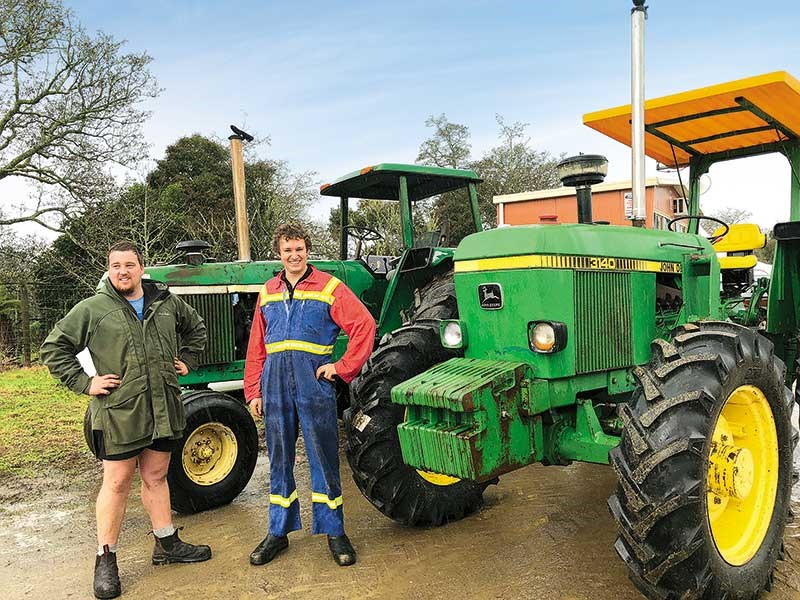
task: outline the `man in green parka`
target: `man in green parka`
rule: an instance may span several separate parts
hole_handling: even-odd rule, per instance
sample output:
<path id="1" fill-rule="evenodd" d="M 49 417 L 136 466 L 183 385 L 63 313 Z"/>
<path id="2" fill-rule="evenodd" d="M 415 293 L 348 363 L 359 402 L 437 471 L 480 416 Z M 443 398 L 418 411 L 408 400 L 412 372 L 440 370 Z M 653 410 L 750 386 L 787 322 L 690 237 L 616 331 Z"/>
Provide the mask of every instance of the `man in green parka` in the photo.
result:
<path id="1" fill-rule="evenodd" d="M 186 424 L 177 377 L 196 367 L 197 356 L 205 348 L 206 334 L 204 322 L 192 307 L 171 293 L 165 284 L 145 279 L 141 254 L 133 243 L 123 241 L 113 245 L 108 252 L 108 277 L 95 295 L 77 304 L 54 328 L 41 347 L 41 358 L 52 374 L 75 392 L 89 394 L 92 431 L 90 445 L 96 456 L 103 461 L 103 481 L 96 504 L 98 551 L 95 563 L 94 590 L 96 598 L 113 598 L 120 595 L 121 589 L 116 560 L 116 547 L 132 479 L 138 463 L 142 483 L 141 500 L 151 520 L 155 541 L 153 564 L 201 562 L 211 557 L 210 547 L 203 545 L 193 545 L 180 540 L 172 521 L 167 475 L 171 454 L 178 444 Z M 91 356 L 98 375 L 91 377 L 84 372 L 76 355 L 86 347 Z"/>

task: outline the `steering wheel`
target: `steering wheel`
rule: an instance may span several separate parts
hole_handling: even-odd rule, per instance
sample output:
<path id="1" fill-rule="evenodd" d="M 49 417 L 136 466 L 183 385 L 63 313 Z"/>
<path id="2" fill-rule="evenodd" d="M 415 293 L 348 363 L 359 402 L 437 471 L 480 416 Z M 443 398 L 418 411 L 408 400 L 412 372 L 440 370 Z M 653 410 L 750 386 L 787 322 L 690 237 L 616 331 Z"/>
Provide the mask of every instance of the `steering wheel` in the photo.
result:
<path id="1" fill-rule="evenodd" d="M 676 217 L 668 221 L 667 225 L 667 229 L 671 231 L 677 231 L 673 226 L 673 224 L 679 221 L 688 220 L 698 220 L 696 221 L 707 220 L 713 222 L 725 228 L 720 235 L 712 235 L 706 239 L 713 245 L 727 235 L 730 229 L 729 225 L 723 221 L 714 217 L 698 215 L 685 215 L 683 216 Z"/>
<path id="2" fill-rule="evenodd" d="M 384 237 L 381 233 L 374 229 L 365 226 L 353 225 L 348 225 L 343 228 L 343 232 L 347 232 L 348 236 L 352 236 L 356 241 L 356 259 L 360 258 L 363 243 L 368 242 L 372 242 L 380 240 Z"/>

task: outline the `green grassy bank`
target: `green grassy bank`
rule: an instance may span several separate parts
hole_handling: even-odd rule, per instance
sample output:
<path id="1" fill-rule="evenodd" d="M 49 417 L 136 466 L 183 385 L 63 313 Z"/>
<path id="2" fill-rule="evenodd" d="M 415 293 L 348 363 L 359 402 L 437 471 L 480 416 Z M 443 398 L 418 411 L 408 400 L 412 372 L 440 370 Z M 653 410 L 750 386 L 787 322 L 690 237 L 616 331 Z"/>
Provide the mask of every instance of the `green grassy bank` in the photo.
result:
<path id="1" fill-rule="evenodd" d="M 78 396 L 57 383 L 43 366 L 24 369 L 16 369 L 0 372 L 0 477 L 10 476 L 31 477 L 54 468 L 70 473 L 83 471 L 95 461 L 85 444 L 82 431 L 84 414 L 89 400 L 88 396 Z"/>

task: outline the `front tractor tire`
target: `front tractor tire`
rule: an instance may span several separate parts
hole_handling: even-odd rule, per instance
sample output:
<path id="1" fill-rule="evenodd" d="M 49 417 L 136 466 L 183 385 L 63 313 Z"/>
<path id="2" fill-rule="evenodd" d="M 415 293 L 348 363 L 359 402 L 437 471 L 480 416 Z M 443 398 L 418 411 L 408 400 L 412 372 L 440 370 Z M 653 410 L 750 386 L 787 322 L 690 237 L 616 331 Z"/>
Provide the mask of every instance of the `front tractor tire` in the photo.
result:
<path id="1" fill-rule="evenodd" d="M 457 317 L 457 312 L 452 272 L 434 280 L 420 292 L 420 301 L 411 324 L 402 327 L 384 337 L 356 380 L 352 384 L 352 406 L 344 412 L 346 442 L 345 450 L 356 484 L 365 497 L 386 516 L 405 525 L 436 526 L 460 519 L 480 508 L 483 502 L 483 491 L 487 485 L 414 469 L 403 462 L 396 426 L 405 418 L 404 408 L 391 402 L 390 391 L 396 385 L 459 353 L 443 348 L 439 338 L 439 320 Z"/>
<path id="2" fill-rule="evenodd" d="M 258 452 L 258 434 L 252 417 L 243 403 L 226 394 L 208 390 L 187 393 L 183 398 L 187 424 L 179 446 L 172 454 L 168 475 L 172 508 L 181 513 L 190 514 L 206 510 L 230 503 L 247 485 L 255 468 Z"/>
<path id="3" fill-rule="evenodd" d="M 614 547 L 629 569 L 630 579 L 645 596 L 652 599 L 750 599 L 771 588 L 776 562 L 784 557 L 783 534 L 790 512 L 791 487 L 793 482 L 793 450 L 798 437 L 790 422 L 794 397 L 785 385 L 785 365 L 774 355 L 771 341 L 751 330 L 728 322 L 706 322 L 678 327 L 672 343 L 656 339 L 650 364 L 634 370 L 638 383 L 630 403 L 619 406 L 624 428 L 620 445 L 609 454 L 620 483 L 608 503 L 620 531 Z"/>

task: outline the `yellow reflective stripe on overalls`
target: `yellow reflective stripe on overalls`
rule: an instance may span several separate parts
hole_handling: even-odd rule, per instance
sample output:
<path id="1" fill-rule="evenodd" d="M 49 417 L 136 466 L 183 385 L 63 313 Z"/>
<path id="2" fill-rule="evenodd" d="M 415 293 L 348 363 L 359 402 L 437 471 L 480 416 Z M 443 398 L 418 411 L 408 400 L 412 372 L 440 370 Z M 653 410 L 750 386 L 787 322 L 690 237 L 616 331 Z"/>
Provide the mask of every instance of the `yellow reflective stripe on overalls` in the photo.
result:
<path id="1" fill-rule="evenodd" d="M 333 350 L 333 345 L 326 346 L 300 340 L 285 340 L 264 345 L 268 354 L 272 354 L 280 352 L 292 350 L 306 352 L 318 355 L 325 355 L 332 354 Z"/>
<path id="2" fill-rule="evenodd" d="M 269 294 L 267 291 L 267 284 L 265 283 L 260 293 L 260 306 L 263 306 L 269 302 L 277 301 L 282 300 L 283 297 L 282 293 Z"/>
<path id="3" fill-rule="evenodd" d="M 335 277 L 331 277 L 331 278 L 324 288 L 323 287 L 322 293 L 328 295 L 332 295 L 335 288 L 342 282 Z"/>
<path id="4" fill-rule="evenodd" d="M 342 282 L 335 277 L 331 278 L 324 288 L 320 291 L 295 290 L 293 294 L 293 298 L 299 300 L 316 300 L 332 305 L 335 299 L 333 292 L 337 286 Z M 268 303 L 288 300 L 288 292 L 280 292 L 267 294 L 266 283 L 261 293 L 260 307 Z"/>
<path id="5" fill-rule="evenodd" d="M 269 503 L 279 505 L 284 508 L 288 508 L 298 497 L 296 489 L 288 498 L 275 494 L 269 494 Z"/>
<path id="6" fill-rule="evenodd" d="M 335 510 L 337 508 L 342 505 L 343 501 L 341 495 L 331 500 L 326 494 L 313 492 L 312 495 L 312 502 L 317 503 L 326 504 L 331 510 Z"/>
<path id="7" fill-rule="evenodd" d="M 314 300 L 324 302 L 330 305 L 332 305 L 335 299 L 333 295 L 322 292 L 298 290 L 294 292 L 294 299 L 299 300 Z"/>

